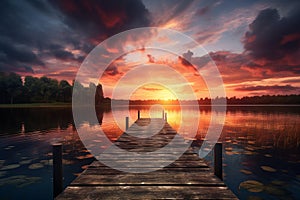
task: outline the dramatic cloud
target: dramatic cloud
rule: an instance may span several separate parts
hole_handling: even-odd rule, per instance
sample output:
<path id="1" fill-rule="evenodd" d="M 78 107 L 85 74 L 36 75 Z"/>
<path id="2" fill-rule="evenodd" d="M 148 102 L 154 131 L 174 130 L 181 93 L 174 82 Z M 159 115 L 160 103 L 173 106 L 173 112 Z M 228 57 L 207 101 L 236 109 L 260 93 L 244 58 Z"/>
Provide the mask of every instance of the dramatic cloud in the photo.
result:
<path id="1" fill-rule="evenodd" d="M 48 75 L 55 76 L 59 79 L 66 77 L 58 77 L 61 75 L 60 71 L 66 71 L 74 76 L 70 80 L 74 79 L 77 70 L 85 56 L 91 51 L 94 46 L 103 40 L 112 35 L 128 29 L 147 26 L 150 24 L 149 13 L 141 1 L 118 1 L 114 0 L 106 1 L 101 0 L 85 1 L 23 1 L 5 0 L 0 2 L 0 71 L 14 72 L 27 75 L 34 74 L 37 76 Z"/>
<path id="2" fill-rule="evenodd" d="M 287 16 L 281 17 L 277 9 L 268 9 L 262 10 L 253 22 L 249 26 L 250 30 L 246 32 L 244 42 L 244 46 L 246 51 L 252 56 L 256 59 L 277 60 L 292 56 L 296 54 L 299 56 L 300 50 L 299 51 L 300 41 L 300 11 L 299 13 L 300 6 L 298 3 L 294 10 L 290 11 Z"/>
<path id="3" fill-rule="evenodd" d="M 158 91 L 163 90 L 160 88 L 152 88 L 148 87 L 144 87 L 141 89 L 148 91 L 155 91 L 153 92 Z"/>
<path id="4" fill-rule="evenodd" d="M 251 94 L 251 90 L 258 92 L 270 92 L 277 93 L 291 91 L 300 87 L 298 79 L 300 72 L 300 15 L 299 11 L 300 5 L 297 0 L 283 1 L 224 1 L 216 0 L 212 1 L 178 0 L 151 1 L 141 0 L 33 0 L 29 1 L 4 0 L 0 2 L 0 71 L 7 72 L 15 72 L 22 75 L 47 76 L 52 78 L 73 80 L 82 61 L 93 48 L 108 37 L 133 28 L 152 26 L 171 28 L 184 33 L 193 38 L 207 49 L 210 53 L 201 57 L 196 57 L 196 52 L 187 48 L 181 56 L 173 58 L 162 56 L 164 53 L 144 52 L 148 44 L 158 41 L 163 41 L 166 46 L 175 46 L 181 42 L 179 38 L 171 38 L 165 37 L 155 38 L 155 33 L 150 33 L 131 35 L 115 40 L 109 44 L 102 56 L 118 53 L 127 46 L 137 46 L 141 50 L 135 54 L 125 56 L 122 60 L 114 61 L 107 69 L 104 76 L 111 88 L 130 68 L 144 62 L 148 64 L 163 64 L 174 67 L 178 72 L 184 76 L 197 91 L 204 91 L 203 81 L 199 80 L 199 75 L 190 62 L 196 63 L 200 69 L 211 61 L 210 56 L 217 65 L 227 87 L 231 91 L 230 95 L 241 94 Z"/>
<path id="5" fill-rule="evenodd" d="M 59 8 L 66 18 L 64 19 L 65 23 L 69 25 L 74 30 L 81 33 L 88 34 L 91 39 L 96 39 L 97 43 L 98 42 L 114 34 L 116 34 L 122 31 L 138 27 L 149 26 L 150 22 L 149 15 L 148 11 L 140 0 L 93 0 L 89 1 L 81 0 L 56 0 L 58 1 L 53 1 L 53 5 Z"/>
<path id="6" fill-rule="evenodd" d="M 274 86 L 252 86 L 236 88 L 235 90 L 238 91 L 269 91 L 273 91 L 280 92 L 284 91 L 289 92 L 299 92 L 300 87 L 294 87 L 290 85 L 285 85 L 281 86 L 277 85 L 272 85 Z"/>

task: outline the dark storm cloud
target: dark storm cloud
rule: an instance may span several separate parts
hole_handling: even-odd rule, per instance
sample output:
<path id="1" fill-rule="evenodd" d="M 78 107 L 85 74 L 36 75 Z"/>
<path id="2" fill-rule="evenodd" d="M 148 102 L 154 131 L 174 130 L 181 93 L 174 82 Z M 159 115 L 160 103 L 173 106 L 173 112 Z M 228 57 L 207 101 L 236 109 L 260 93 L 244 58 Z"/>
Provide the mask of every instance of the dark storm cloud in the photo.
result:
<path id="1" fill-rule="evenodd" d="M 296 7 L 285 16 L 281 17 L 277 9 L 273 9 L 269 8 L 261 11 L 254 21 L 249 25 L 249 31 L 245 33 L 244 46 L 245 50 L 252 56 L 257 59 L 262 59 L 275 60 L 283 58 L 298 51 L 299 53 L 300 41 L 300 3 L 294 5 Z"/>
<path id="2" fill-rule="evenodd" d="M 222 3 L 220 2 L 222 1 L 217 1 L 213 2 L 215 1 L 210 1 L 208 5 L 205 6 L 198 9 L 197 14 L 197 15 L 201 16 L 205 15 L 210 12 L 213 8 Z"/>
<path id="3" fill-rule="evenodd" d="M 60 27 L 55 19 L 55 11 L 49 7 L 45 1 L 4 1 L 6 0 L 0 2 L 0 56 L 0 64 L 1 71 L 13 71 L 17 73 L 22 72 L 33 72 L 32 66 L 44 67 L 45 65 L 41 53 L 44 49 L 48 49 L 49 44 L 53 42 L 58 34 L 57 29 Z M 58 38 L 56 42 L 60 42 Z"/>
<path id="4" fill-rule="evenodd" d="M 112 64 L 110 65 L 108 65 L 110 66 L 106 68 L 105 73 L 106 75 L 115 76 L 119 74 L 122 74 L 118 71 L 118 67 L 116 65 Z"/>
<path id="5" fill-rule="evenodd" d="M 87 1 L 56 1 L 36 0 L 26 1 L 4 0 L 0 2 L 0 71 L 13 71 L 17 73 L 27 72 L 33 72 L 33 68 L 39 67 L 47 68 L 47 60 L 55 58 L 62 62 L 65 61 L 71 61 L 73 66 L 79 66 L 85 55 L 91 51 L 95 45 L 110 36 L 124 30 L 144 26 L 148 26 L 150 23 L 148 12 L 140 0 L 119 1 L 114 0 L 106 1 L 97 0 Z M 58 70 L 60 66 L 65 66 L 59 64 L 51 66 L 51 71 Z M 74 54 L 74 50 L 78 53 Z"/>
<path id="6" fill-rule="evenodd" d="M 189 50 L 185 53 L 183 53 L 182 58 L 180 55 L 178 58 L 182 65 L 192 67 L 192 64 L 190 62 L 192 61 L 192 57 L 194 53 Z"/>
<path id="7" fill-rule="evenodd" d="M 134 28 L 148 26 L 150 23 L 149 15 L 148 11 L 140 0 L 93 0 L 89 1 L 81 0 L 58 0 L 53 2 L 54 7 L 58 7 L 65 16 L 64 21 L 71 27 L 75 30 L 87 34 L 94 39 L 102 40 L 112 35 L 120 32 L 126 30 Z"/>
<path id="8" fill-rule="evenodd" d="M 284 91 L 288 92 L 293 91 L 298 92 L 300 88 L 299 87 L 295 87 L 290 85 L 278 86 L 280 85 L 274 85 L 272 86 L 255 86 L 243 87 L 237 88 L 234 90 L 239 91 L 273 91 L 271 92 L 278 91 Z"/>

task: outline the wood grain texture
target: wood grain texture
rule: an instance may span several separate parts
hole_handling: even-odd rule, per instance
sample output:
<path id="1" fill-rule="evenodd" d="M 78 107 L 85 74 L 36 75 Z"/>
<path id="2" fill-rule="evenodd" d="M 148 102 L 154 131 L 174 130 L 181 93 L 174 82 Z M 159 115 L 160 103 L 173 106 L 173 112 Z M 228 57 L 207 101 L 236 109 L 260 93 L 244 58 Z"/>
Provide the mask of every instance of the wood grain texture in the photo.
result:
<path id="1" fill-rule="evenodd" d="M 140 138 L 136 136 L 140 130 L 135 126 L 131 126 L 114 144 L 123 150 L 119 152 L 109 153 L 104 153 L 100 155 L 102 160 L 116 162 L 125 169 L 127 168 L 134 169 L 144 168 L 151 169 L 155 161 L 164 164 L 161 169 L 145 173 L 129 173 L 122 171 L 122 167 L 118 170 L 109 167 L 98 161 L 95 161 L 78 177 L 56 198 L 57 200 L 78 199 L 237 199 L 235 195 L 227 188 L 223 181 L 216 177 L 204 161 L 198 157 L 191 147 L 187 149 L 185 153 L 178 157 L 175 155 L 180 148 L 189 142 L 178 136 L 175 130 L 167 123 L 163 121 L 163 128 L 156 134 L 148 138 Z M 172 139 L 176 146 L 168 153 L 162 153 L 155 156 L 148 154 L 166 146 Z M 142 163 L 136 162 L 136 158 L 129 156 L 125 151 L 144 153 L 146 156 L 142 159 Z M 143 126 L 143 130 L 149 125 L 150 119 L 140 118 L 135 123 L 136 125 Z M 155 119 L 152 128 L 155 128 L 155 124 L 161 125 L 163 119 Z M 146 131 L 141 131 L 141 134 L 146 134 Z M 176 160 L 170 163 L 169 160 Z M 118 153 L 118 159 L 115 158 Z"/>

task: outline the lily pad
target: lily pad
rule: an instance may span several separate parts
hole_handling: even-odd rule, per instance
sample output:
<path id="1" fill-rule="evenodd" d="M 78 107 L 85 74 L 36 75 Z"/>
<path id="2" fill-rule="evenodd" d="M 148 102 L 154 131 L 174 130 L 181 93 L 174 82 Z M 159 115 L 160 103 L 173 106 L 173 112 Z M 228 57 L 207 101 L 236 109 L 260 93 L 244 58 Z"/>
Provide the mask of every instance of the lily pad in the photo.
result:
<path id="1" fill-rule="evenodd" d="M 242 169 L 239 171 L 247 175 L 253 174 L 252 173 L 252 172 L 248 170 Z"/>
<path id="2" fill-rule="evenodd" d="M 29 164 L 32 162 L 31 158 L 30 160 L 23 160 L 19 162 L 20 165 L 24 165 Z"/>
<path id="3" fill-rule="evenodd" d="M 234 152 L 230 151 L 225 151 L 225 154 L 228 155 L 234 155 Z"/>
<path id="4" fill-rule="evenodd" d="M 39 169 L 44 167 L 44 165 L 40 163 L 36 163 L 32 164 L 27 168 L 32 169 Z"/>
<path id="5" fill-rule="evenodd" d="M 278 187 L 270 186 L 266 186 L 265 189 L 266 192 L 272 195 L 279 196 L 283 196 L 287 195 L 287 192 L 286 191 L 281 189 Z"/>
<path id="6" fill-rule="evenodd" d="M 95 157 L 91 154 L 86 154 L 86 155 L 75 157 L 80 160 L 85 159 L 91 158 Z"/>
<path id="7" fill-rule="evenodd" d="M 277 180 L 275 180 L 271 182 L 274 186 L 275 185 L 281 186 L 287 184 L 283 181 Z"/>
<path id="8" fill-rule="evenodd" d="M 53 165 L 53 159 L 49 159 L 51 160 L 41 160 L 40 163 L 42 163 L 44 165 Z"/>
<path id="9" fill-rule="evenodd" d="M 248 180 L 243 182 L 239 185 L 239 189 L 242 188 L 243 188 L 249 191 L 250 192 L 259 193 L 257 192 L 262 192 L 264 189 L 264 185 L 262 183 L 255 180 Z"/>
<path id="10" fill-rule="evenodd" d="M 63 159 L 62 162 L 64 165 L 70 165 L 74 164 L 74 161 L 70 160 Z"/>
<path id="11" fill-rule="evenodd" d="M 19 175 L 17 176 L 13 176 L 1 179 L 0 180 L 0 186 L 7 185 L 16 185 L 18 187 L 23 187 L 29 184 L 31 184 L 41 179 L 40 177 L 28 177 L 24 175 Z"/>
<path id="12" fill-rule="evenodd" d="M 243 152 L 243 154 L 248 155 L 255 155 L 257 153 L 250 151 L 247 150 Z"/>
<path id="13" fill-rule="evenodd" d="M 12 165 L 7 165 L 2 167 L 0 170 L 8 170 L 15 169 L 21 166 L 19 165 L 21 164 L 10 164 Z"/>
<path id="14" fill-rule="evenodd" d="M 276 172 L 276 169 L 273 168 L 269 166 L 261 166 L 261 169 L 268 172 Z"/>

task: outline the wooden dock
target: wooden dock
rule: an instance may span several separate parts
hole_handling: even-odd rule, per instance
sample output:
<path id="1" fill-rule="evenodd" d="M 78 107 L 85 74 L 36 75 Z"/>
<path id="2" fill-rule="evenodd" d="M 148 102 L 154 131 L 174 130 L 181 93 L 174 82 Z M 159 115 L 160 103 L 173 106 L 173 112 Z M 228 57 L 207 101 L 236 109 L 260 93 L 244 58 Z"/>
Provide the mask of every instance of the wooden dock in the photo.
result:
<path id="1" fill-rule="evenodd" d="M 135 162 L 134 158 L 129 158 L 124 154 L 123 159 L 114 160 L 114 156 L 110 155 L 101 154 L 107 161 L 112 160 L 115 162 L 119 162 L 124 169 L 124 171 L 111 168 L 96 160 L 64 190 L 61 194 L 57 196 L 56 200 L 75 199 L 238 199 L 220 179 L 215 176 L 212 171 L 203 160 L 202 161 L 190 146 L 185 153 L 174 162 L 165 167 L 158 170 L 144 173 L 128 173 L 126 169 L 131 168 L 150 168 L 154 162 L 159 162 L 163 163 L 166 158 L 173 157 L 169 153 L 163 154 L 158 157 L 147 156 L 142 164 L 137 166 Z M 177 133 L 167 122 L 163 121 L 163 127 L 159 133 L 149 138 L 143 138 L 132 136 L 135 134 L 146 134 L 147 131 L 140 131 L 132 125 L 114 144 L 118 147 L 130 152 L 151 152 L 163 147 L 169 143 L 174 138 Z M 150 123 L 150 119 L 141 118 L 134 123 L 140 126 L 144 126 Z M 151 120 L 157 124 L 161 123 L 163 119 L 151 119 Z"/>

